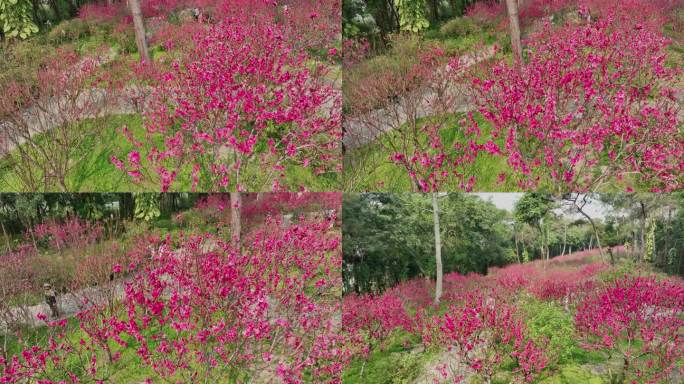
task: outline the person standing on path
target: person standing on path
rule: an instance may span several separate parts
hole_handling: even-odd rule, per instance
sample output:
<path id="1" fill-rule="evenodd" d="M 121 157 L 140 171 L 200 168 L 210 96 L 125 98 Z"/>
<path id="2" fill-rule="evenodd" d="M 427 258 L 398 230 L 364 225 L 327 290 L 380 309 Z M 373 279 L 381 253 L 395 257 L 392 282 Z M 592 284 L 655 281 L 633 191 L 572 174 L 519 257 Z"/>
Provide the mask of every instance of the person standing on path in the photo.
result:
<path id="1" fill-rule="evenodd" d="M 57 301 L 56 294 L 54 290 L 50 284 L 46 283 L 43 286 L 44 290 L 45 300 L 51 310 L 51 318 L 59 318 L 59 310 L 57 305 Z"/>

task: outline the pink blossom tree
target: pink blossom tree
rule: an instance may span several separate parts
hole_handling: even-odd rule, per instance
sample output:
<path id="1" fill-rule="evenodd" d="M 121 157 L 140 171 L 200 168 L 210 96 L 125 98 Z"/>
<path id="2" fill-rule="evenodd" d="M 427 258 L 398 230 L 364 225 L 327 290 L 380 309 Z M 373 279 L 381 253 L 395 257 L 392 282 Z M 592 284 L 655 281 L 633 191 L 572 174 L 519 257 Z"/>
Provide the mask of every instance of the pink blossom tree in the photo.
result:
<path id="1" fill-rule="evenodd" d="M 524 322 L 516 313 L 514 307 L 479 294 L 470 293 L 460 305 L 453 305 L 448 312 L 435 318 L 435 322 L 439 328 L 438 342 L 446 345 L 454 352 L 459 361 L 446 363 L 456 382 L 465 382 L 467 376 L 474 373 L 490 384 L 500 365 L 512 360 L 516 367 L 512 370 L 515 382 L 532 382 L 548 364 L 548 358 L 539 340 L 534 340 L 529 336 Z"/>
<path id="2" fill-rule="evenodd" d="M 678 115 L 679 106 L 670 87 L 676 71 L 664 66 L 667 40 L 635 19 L 613 14 L 590 23 L 553 28 L 550 24 L 529 40 L 526 64 L 521 66 L 501 62 L 486 76 L 474 79 L 473 84 L 476 91 L 479 111 L 494 127 L 492 146 L 497 154 L 505 156 L 511 169 L 508 173 L 524 189 L 553 184 L 556 190 L 586 191 L 599 189 L 605 184 L 621 183 L 629 190 L 634 187 L 656 191 L 672 190 L 682 186 L 684 138 L 681 133 L 681 121 Z"/>
<path id="3" fill-rule="evenodd" d="M 579 305 L 575 319 L 576 327 L 583 339 L 584 345 L 588 349 L 619 353 L 622 358 L 623 364 L 620 376 L 623 383 L 636 382 L 658 382 L 669 379 L 671 373 L 681 369 L 681 361 L 684 356 L 682 328 L 684 324 L 684 288 L 681 283 L 665 279 L 659 280 L 654 277 L 626 277 L 587 298 Z"/>
<path id="4" fill-rule="evenodd" d="M 123 296 L 112 305 L 94 301 L 77 315 L 79 329 L 87 336 L 77 340 L 66 336 L 74 330 L 64 320 L 49 322 L 50 336 L 45 345 L 29 346 L 16 355 L 0 358 L 0 380 L 9 383 L 32 381 L 50 383 L 100 382 L 109 380 L 116 374 L 113 363 L 120 362 L 122 349 L 134 349 L 142 364 L 154 372 L 156 378 L 173 382 L 195 382 L 201 378 L 215 381 L 232 380 L 281 381 L 287 383 L 301 382 L 306 375 L 317 382 L 337 382 L 348 356 L 345 337 L 339 334 L 341 324 L 339 295 L 341 260 L 339 232 L 332 226 L 336 218 L 332 217 L 324 220 L 304 221 L 297 225 L 283 226 L 275 219 L 266 220 L 264 228 L 251 233 L 243 240 L 244 250 L 210 235 L 193 235 L 169 236 L 162 242 L 150 239 L 155 248 L 150 256 L 141 258 L 134 252 L 128 265 L 114 265 L 111 272 L 132 274 L 132 280 L 126 283 Z"/>
<path id="5" fill-rule="evenodd" d="M 137 149 L 127 154 L 125 160 L 112 157 L 112 162 L 119 168 L 126 171 L 136 181 L 160 185 L 164 192 L 181 181 L 191 181 L 193 189 L 212 190 L 226 190 L 261 189 L 265 184 L 276 190 L 283 188 L 287 164 L 312 168 L 315 174 L 340 170 L 338 139 L 341 135 L 339 93 L 323 80 L 326 69 L 323 64 L 312 64 L 304 50 L 296 47 L 282 26 L 265 16 L 240 12 L 227 18 L 195 38 L 195 46 L 182 62 L 175 62 L 171 70 L 161 75 L 161 82 L 152 96 L 145 114 L 145 136 L 131 140 Z"/>

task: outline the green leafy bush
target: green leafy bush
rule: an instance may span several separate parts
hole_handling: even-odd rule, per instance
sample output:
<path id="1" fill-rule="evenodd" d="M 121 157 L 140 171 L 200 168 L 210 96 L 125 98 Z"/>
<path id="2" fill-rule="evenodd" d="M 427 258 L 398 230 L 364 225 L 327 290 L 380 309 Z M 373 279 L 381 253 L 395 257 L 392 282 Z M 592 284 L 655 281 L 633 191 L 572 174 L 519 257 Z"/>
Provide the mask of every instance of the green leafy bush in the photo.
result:
<path id="1" fill-rule="evenodd" d="M 117 28 L 112 34 L 112 38 L 121 53 L 136 53 L 137 51 L 135 36 L 132 28 Z"/>
<path id="2" fill-rule="evenodd" d="M 523 309 L 527 315 L 527 325 L 533 338 L 537 339 L 542 338 L 548 341 L 549 350 L 557 353 L 557 362 L 560 364 L 570 361 L 578 346 L 576 341 L 574 323 L 572 315 L 564 310 L 562 306 L 554 303 L 532 299 L 524 304 Z"/>
<path id="3" fill-rule="evenodd" d="M 604 282 L 613 282 L 626 276 L 634 276 L 639 275 L 639 269 L 637 264 L 631 259 L 622 259 L 615 268 L 611 268 L 600 274 L 600 279 Z"/>
<path id="4" fill-rule="evenodd" d="M 400 30 L 415 33 L 422 31 L 428 28 L 430 24 L 425 13 L 426 5 L 424 0 L 393 0 L 399 16 L 399 22 Z"/>
<path id="5" fill-rule="evenodd" d="M 0 0 L 0 30 L 1 34 L 8 38 L 17 38 L 24 39 L 38 32 L 39 29 L 32 17 L 33 4 L 28 0 Z"/>
<path id="6" fill-rule="evenodd" d="M 457 17 L 448 21 L 441 26 L 439 30 L 440 34 L 445 38 L 453 38 L 465 36 L 480 33 L 482 30 L 481 26 L 474 22 L 471 18 L 463 17 Z"/>
<path id="7" fill-rule="evenodd" d="M 72 19 L 70 20 L 66 20 L 60 23 L 51 30 L 48 34 L 48 40 L 50 44 L 59 45 L 69 42 L 73 42 L 90 36 L 93 32 L 93 28 L 89 22 L 79 19 Z"/>

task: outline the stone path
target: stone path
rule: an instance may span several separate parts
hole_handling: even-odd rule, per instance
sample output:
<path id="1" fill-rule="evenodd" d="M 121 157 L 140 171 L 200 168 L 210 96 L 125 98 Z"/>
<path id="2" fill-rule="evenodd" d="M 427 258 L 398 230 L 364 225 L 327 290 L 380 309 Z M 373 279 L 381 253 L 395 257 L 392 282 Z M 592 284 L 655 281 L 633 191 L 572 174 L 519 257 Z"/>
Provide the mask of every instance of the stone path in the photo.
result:
<path id="1" fill-rule="evenodd" d="M 21 324 L 35 327 L 45 325 L 44 321 L 39 319 L 38 315 L 42 314 L 47 315 L 49 320 L 59 320 L 74 317 L 89 306 L 85 304 L 84 299 L 91 303 L 105 303 L 108 299 L 121 300 L 125 294 L 125 283 L 127 280 L 122 279 L 109 284 L 104 289 L 96 286 L 86 288 L 76 292 L 58 295 L 57 300 L 60 315 L 59 319 L 50 318 L 51 311 L 48 305 L 44 302 L 39 304 L 26 307 L 13 307 L 6 315 L 15 324 Z M 0 333 L 7 330 L 6 319 L 0 319 Z"/>
<path id="2" fill-rule="evenodd" d="M 13 121 L 0 121 L 0 157 L 9 153 L 33 136 L 77 120 L 119 114 L 129 114 L 139 112 L 139 107 L 135 104 L 136 96 L 142 91 L 136 87 L 128 87 L 119 93 L 114 94 L 104 89 L 91 89 L 78 95 L 51 98 L 21 112 L 21 117 Z"/>
<path id="3" fill-rule="evenodd" d="M 384 133 L 404 124 L 408 119 L 409 114 L 413 118 L 419 118 L 433 115 L 433 106 L 429 104 L 437 92 L 433 86 L 429 84 L 402 97 L 391 105 L 371 111 L 361 116 L 344 116 L 345 135 L 343 141 L 346 150 L 352 150 L 374 141 L 379 136 Z M 462 64 L 465 69 L 494 57 L 496 51 L 495 46 L 492 45 L 474 53 L 462 56 Z M 454 101 L 458 108 L 453 112 L 463 112 L 473 109 L 471 102 L 463 95 L 466 88 L 464 84 L 453 84 L 448 91 L 458 99 Z M 408 99 L 417 104 L 414 111 L 407 111 L 401 106 L 407 104 Z"/>

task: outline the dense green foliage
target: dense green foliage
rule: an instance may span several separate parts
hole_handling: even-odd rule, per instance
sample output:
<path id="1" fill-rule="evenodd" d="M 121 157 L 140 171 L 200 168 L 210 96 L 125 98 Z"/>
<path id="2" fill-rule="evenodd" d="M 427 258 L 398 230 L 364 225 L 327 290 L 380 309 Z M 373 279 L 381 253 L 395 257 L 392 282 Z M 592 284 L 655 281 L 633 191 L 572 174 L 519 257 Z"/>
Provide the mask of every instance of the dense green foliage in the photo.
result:
<path id="1" fill-rule="evenodd" d="M 0 222 L 2 222 L 5 236 L 20 238 L 28 228 L 32 228 L 35 224 L 54 219 L 62 219 L 75 216 L 87 220 L 105 220 L 113 218 L 120 220 L 130 220 L 136 218 L 148 221 L 152 219 L 167 219 L 174 213 L 189 208 L 203 195 L 183 193 L 176 194 L 172 193 L 162 195 L 153 193 L 51 193 L 0 193 Z M 145 217 L 140 216 L 138 212 L 145 212 Z M 148 212 L 155 212 L 154 216 Z"/>
<path id="2" fill-rule="evenodd" d="M 440 220 L 442 239 L 444 273 L 457 272 L 464 274 L 471 272 L 486 274 L 490 267 L 555 257 L 597 247 L 596 234 L 591 225 L 564 196 L 529 193 L 522 195 L 510 214 L 475 195 L 451 193 L 440 195 Z M 378 292 L 415 277 L 435 278 L 434 237 L 430 195 L 368 193 L 345 195 L 343 210 L 343 241 L 345 285 L 345 292 Z M 603 215 L 590 211 L 603 247 L 609 247 L 614 260 L 622 260 L 622 265 L 646 262 L 663 271 L 673 274 L 682 274 L 684 261 L 682 246 L 684 240 L 684 195 L 680 194 L 591 194 L 592 204 L 602 204 Z M 645 226 L 640 225 L 641 215 L 645 215 Z"/>
<path id="3" fill-rule="evenodd" d="M 401 31 L 412 32 L 420 32 L 430 27 L 439 25 L 442 21 L 455 16 L 460 16 L 464 14 L 469 6 L 473 4 L 478 0 L 344 0 L 343 5 L 343 30 L 346 37 L 384 38 L 389 34 Z"/>
<path id="4" fill-rule="evenodd" d="M 429 195 L 413 194 L 350 194 L 345 196 L 343 208 L 343 243 L 345 282 L 345 291 L 364 292 L 382 290 L 404 280 L 419 276 L 434 277 L 435 269 L 433 222 Z M 511 252 L 511 233 L 506 223 L 507 213 L 475 196 L 462 194 L 450 194 L 440 197 L 440 221 L 442 233 L 443 263 L 445 271 L 472 272 L 486 273 L 489 267 L 503 265 L 513 260 L 515 256 Z"/>
<path id="5" fill-rule="evenodd" d="M 0 24 L 2 27 L 0 30 L 3 35 L 8 38 L 19 38 L 24 39 L 29 36 L 38 32 L 38 27 L 32 18 L 33 4 L 28 0 L 0 0 Z"/>
<path id="6" fill-rule="evenodd" d="M 401 31 L 412 32 L 419 32 L 429 27 L 430 24 L 425 14 L 425 0 L 394 0 L 394 3 L 397 8 L 397 11 L 399 15 L 399 27 Z"/>
<path id="7" fill-rule="evenodd" d="M 49 1 L 33 0 L 0 0 L 0 38 L 11 39 L 25 39 L 42 31 L 46 31 L 64 20 L 68 20 L 78 15 L 79 8 L 86 3 L 94 1 L 86 0 L 53 0 Z"/>

